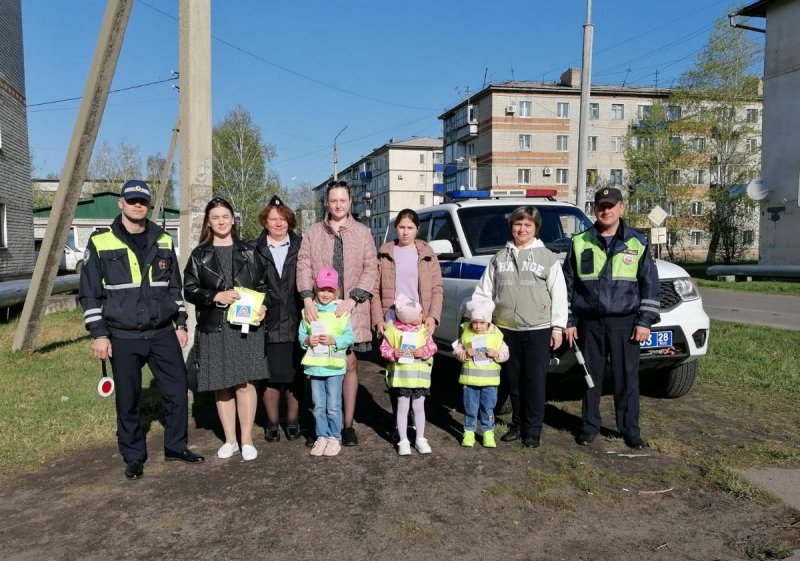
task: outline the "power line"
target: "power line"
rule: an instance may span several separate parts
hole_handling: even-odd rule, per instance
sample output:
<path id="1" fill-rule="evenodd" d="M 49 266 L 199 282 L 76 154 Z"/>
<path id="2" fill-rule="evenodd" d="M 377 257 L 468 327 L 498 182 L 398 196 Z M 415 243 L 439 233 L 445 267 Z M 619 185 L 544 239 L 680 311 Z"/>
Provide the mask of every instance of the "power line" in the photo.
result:
<path id="1" fill-rule="evenodd" d="M 424 107 L 414 106 L 393 102 L 372 97 L 337 86 L 312 77 L 294 70 L 265 58 L 253 52 L 232 43 L 218 36 L 212 34 L 212 39 L 218 42 L 236 50 L 259 61 L 301 78 L 330 89 L 349 95 L 370 101 L 386 105 L 408 109 L 427 111 L 433 110 L 429 107 Z M 178 21 L 178 18 L 142 0 L 138 0 L 139 3 L 173 20 Z"/>
<path id="2" fill-rule="evenodd" d="M 151 82 L 110 90 L 109 93 L 114 93 L 136 89 L 150 86 L 165 83 L 171 81 L 177 80 L 178 76 L 174 76 L 167 79 Z M 77 97 L 73 97 L 27 105 L 26 107 L 29 108 L 60 103 L 78 100 L 82 100 L 82 95 Z"/>

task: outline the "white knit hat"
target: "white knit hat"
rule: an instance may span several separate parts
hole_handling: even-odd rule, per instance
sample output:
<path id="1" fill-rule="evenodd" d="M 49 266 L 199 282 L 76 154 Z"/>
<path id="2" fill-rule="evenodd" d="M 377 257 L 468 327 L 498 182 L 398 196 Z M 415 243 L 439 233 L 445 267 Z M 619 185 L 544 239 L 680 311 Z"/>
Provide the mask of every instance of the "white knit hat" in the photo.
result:
<path id="1" fill-rule="evenodd" d="M 398 319 L 404 323 L 410 323 L 417 319 L 422 312 L 422 306 L 417 302 L 412 300 L 403 294 L 399 294 L 395 300 L 395 312 Z"/>
<path id="2" fill-rule="evenodd" d="M 470 316 L 471 320 L 475 320 L 491 322 L 492 320 L 492 315 L 495 305 L 493 301 L 485 298 L 475 298 L 466 303 L 466 309 Z"/>

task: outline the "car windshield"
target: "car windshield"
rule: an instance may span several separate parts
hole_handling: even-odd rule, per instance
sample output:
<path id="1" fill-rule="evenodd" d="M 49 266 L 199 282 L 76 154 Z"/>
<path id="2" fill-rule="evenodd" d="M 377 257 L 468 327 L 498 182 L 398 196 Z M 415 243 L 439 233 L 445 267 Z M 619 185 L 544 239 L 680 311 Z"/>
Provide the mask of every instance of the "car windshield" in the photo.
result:
<path id="1" fill-rule="evenodd" d="M 508 217 L 519 205 L 495 205 L 463 208 L 458 210 L 461 225 L 472 255 L 491 255 L 500 250 L 512 238 L 508 224 Z M 566 252 L 573 236 L 587 230 L 591 225 L 589 219 L 576 207 L 565 205 L 531 205 L 537 208 L 542 218 L 542 225 L 536 237 L 542 240 L 546 247 L 556 253 Z"/>

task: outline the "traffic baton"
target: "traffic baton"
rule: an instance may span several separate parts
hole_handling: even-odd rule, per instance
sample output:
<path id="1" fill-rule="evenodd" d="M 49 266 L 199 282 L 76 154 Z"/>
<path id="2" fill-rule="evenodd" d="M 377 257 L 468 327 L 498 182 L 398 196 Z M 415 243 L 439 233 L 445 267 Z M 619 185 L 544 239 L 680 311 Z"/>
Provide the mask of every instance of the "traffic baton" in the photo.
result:
<path id="1" fill-rule="evenodd" d="M 577 361 L 582 366 L 585 373 L 584 377 L 588 387 L 590 389 L 595 387 L 593 380 L 586 365 L 584 357 L 577 344 L 577 342 L 574 342 L 573 347 Z"/>
<path id="2" fill-rule="evenodd" d="M 107 374 L 106 360 L 101 360 L 102 370 L 102 375 L 98 383 L 97 387 L 97 391 L 100 396 L 104 398 L 110 396 L 113 392 L 115 387 L 113 378 L 109 377 Z"/>

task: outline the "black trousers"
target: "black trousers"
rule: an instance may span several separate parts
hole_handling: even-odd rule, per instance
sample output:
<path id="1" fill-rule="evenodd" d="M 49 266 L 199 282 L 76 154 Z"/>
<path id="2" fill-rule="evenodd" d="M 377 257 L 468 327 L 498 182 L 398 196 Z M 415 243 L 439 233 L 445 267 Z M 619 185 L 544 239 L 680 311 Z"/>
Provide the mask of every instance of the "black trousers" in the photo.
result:
<path id="1" fill-rule="evenodd" d="M 167 451 L 182 452 L 187 446 L 188 403 L 187 398 L 187 372 L 181 349 L 174 331 L 170 329 L 149 339 L 132 339 L 116 337 L 111 338 L 112 352 L 111 363 L 115 385 L 118 448 L 125 462 L 144 461 L 148 458 L 140 415 L 140 404 L 142 389 L 142 368 L 146 363 L 155 377 L 162 396 L 165 418 L 164 446 Z"/>
<path id="2" fill-rule="evenodd" d="M 501 365 L 501 385 L 506 388 L 512 404 L 512 424 L 519 426 L 522 437 L 540 438 L 544 418 L 546 381 L 550 360 L 550 345 L 551 328 L 526 331 L 516 331 L 501 329 L 506 343 L 509 349 L 509 359 Z"/>
<path id="3" fill-rule="evenodd" d="M 600 319 L 579 319 L 577 324 L 578 332 L 578 343 L 583 353 L 595 387 L 586 390 L 582 410 L 583 430 L 584 434 L 596 434 L 601 427 L 600 403 L 607 357 L 610 359 L 610 367 L 614 388 L 614 400 L 617 428 L 624 437 L 639 437 L 639 377 L 640 345 L 631 339 L 635 324 L 636 315 L 607 317 Z"/>

